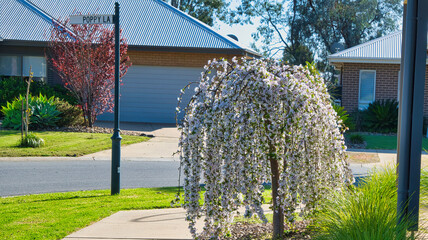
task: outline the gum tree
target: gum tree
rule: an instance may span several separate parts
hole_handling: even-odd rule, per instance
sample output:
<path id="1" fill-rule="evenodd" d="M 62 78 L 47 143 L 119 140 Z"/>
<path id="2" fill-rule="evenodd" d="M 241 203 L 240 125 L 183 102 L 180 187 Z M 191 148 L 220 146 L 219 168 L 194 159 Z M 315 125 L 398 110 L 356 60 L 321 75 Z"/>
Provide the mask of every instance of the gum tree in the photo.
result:
<path id="1" fill-rule="evenodd" d="M 233 213 L 239 206 L 246 205 L 246 216 L 251 217 L 255 212 L 261 220 L 266 221 L 262 208 L 264 183 L 270 182 L 272 186 L 274 236 L 283 236 L 285 222 L 293 225 L 297 208 L 302 204 L 301 214 L 305 216 L 309 214 L 321 199 L 328 197 L 331 190 L 338 189 L 352 182 L 352 177 L 346 161 L 344 138 L 339 128 L 340 124 L 330 102 L 330 98 L 323 80 L 312 66 L 306 67 L 285 65 L 279 62 L 267 60 L 238 60 L 234 58 L 231 63 L 225 60 L 214 60 L 209 62 L 201 76 L 200 82 L 190 102 L 184 110 L 185 114 L 181 127 L 180 148 L 180 158 L 184 174 L 184 199 L 183 206 L 187 211 L 187 219 L 193 236 L 198 237 L 195 227 L 196 220 L 205 214 L 204 234 L 214 239 L 227 236 L 229 226 L 233 219 Z M 205 183 L 204 204 L 200 206 L 200 182 Z"/>
<path id="2" fill-rule="evenodd" d="M 59 25 L 55 24 L 51 32 L 50 39 L 49 58 L 64 83 L 65 87 L 71 91 L 76 97 L 79 104 L 82 108 L 86 123 L 89 127 L 93 126 L 97 116 L 106 111 L 111 111 L 113 107 L 114 71 L 114 30 L 108 28 L 103 25 L 98 24 L 84 25 L 71 25 L 67 19 Z M 126 56 L 128 46 L 125 39 L 120 37 L 120 79 L 125 75 L 130 64 L 128 55 Z"/>

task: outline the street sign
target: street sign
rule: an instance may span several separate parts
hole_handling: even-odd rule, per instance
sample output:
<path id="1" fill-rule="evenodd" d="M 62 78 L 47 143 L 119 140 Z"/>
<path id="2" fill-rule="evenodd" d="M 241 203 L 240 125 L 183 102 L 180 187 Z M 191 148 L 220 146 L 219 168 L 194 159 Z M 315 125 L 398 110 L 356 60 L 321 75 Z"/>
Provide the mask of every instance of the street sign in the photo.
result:
<path id="1" fill-rule="evenodd" d="M 73 15 L 69 16 L 70 24 L 114 24 L 115 46 L 115 68 L 114 111 L 114 132 L 112 138 L 112 157 L 111 180 L 111 195 L 115 195 L 120 193 L 120 171 L 121 149 L 121 139 L 119 126 L 120 120 L 119 98 L 120 92 L 119 88 L 120 88 L 119 80 L 120 76 L 120 47 L 119 8 L 119 3 L 115 2 L 115 15 Z"/>
<path id="2" fill-rule="evenodd" d="M 113 17 L 114 19 L 114 15 L 74 15 L 70 16 L 70 23 L 73 24 L 114 24 Z"/>

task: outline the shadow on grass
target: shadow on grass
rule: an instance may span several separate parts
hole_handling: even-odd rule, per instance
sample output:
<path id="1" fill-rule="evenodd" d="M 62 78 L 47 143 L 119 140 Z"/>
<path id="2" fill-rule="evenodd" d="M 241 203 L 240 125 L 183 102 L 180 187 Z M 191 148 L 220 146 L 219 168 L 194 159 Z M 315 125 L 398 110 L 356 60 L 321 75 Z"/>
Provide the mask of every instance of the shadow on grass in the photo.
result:
<path id="1" fill-rule="evenodd" d="M 2 130 L 4 129 L 0 130 L 0 136 L 15 135 L 21 132 L 18 131 L 16 130 Z"/>

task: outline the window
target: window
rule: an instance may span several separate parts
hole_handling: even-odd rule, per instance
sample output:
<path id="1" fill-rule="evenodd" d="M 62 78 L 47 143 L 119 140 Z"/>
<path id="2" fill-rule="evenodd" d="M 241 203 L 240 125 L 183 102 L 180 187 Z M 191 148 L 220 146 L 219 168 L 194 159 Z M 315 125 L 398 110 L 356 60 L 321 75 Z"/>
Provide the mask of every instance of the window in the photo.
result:
<path id="1" fill-rule="evenodd" d="M 40 81 L 47 81 L 47 71 L 46 58 L 39 56 L 8 56 L 4 55 L 0 57 L 0 76 L 11 77 L 11 76 L 22 77 L 24 78 L 29 77 L 30 67 L 31 66 L 33 74 L 33 79 Z"/>
<path id="2" fill-rule="evenodd" d="M 46 79 L 46 68 L 47 70 L 46 63 L 46 59 L 43 57 L 28 56 L 24 56 L 23 59 L 23 74 L 21 74 L 25 77 L 29 77 L 30 67 L 31 67 L 33 74 L 33 78 L 34 80 L 45 81 Z"/>
<path id="3" fill-rule="evenodd" d="M 21 76 L 21 60 L 19 56 L 0 56 L 0 76 Z"/>
<path id="4" fill-rule="evenodd" d="M 374 70 L 362 70 L 360 71 L 359 84 L 359 105 L 358 105 L 360 110 L 366 109 L 370 103 L 372 103 L 375 99 L 375 89 L 376 75 L 376 71 Z"/>

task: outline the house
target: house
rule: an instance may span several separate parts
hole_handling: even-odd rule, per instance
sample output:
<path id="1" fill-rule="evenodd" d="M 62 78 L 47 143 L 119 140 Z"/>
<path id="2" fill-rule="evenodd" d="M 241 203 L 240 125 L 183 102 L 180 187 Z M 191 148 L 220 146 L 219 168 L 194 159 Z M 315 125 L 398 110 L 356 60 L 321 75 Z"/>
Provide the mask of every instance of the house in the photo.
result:
<path id="1" fill-rule="evenodd" d="M 129 46 L 128 51 L 132 64 L 123 80 L 123 85 L 121 89 L 121 121 L 175 123 L 175 110 L 180 89 L 190 82 L 198 79 L 203 67 L 209 59 L 224 57 L 230 59 L 234 56 L 260 57 L 259 54 L 247 48 L 229 37 L 221 35 L 205 24 L 167 4 L 160 0 L 117 0 L 120 4 L 121 20 L 121 27 Z M 33 69 L 35 79 L 53 84 L 62 82 L 45 58 L 45 52 L 47 45 L 47 38 L 54 19 L 65 18 L 77 11 L 86 14 L 114 14 L 114 4 L 116 0 L 3 0 L 0 9 L 0 75 L 7 76 L 28 76 L 29 66 Z M 105 113 L 97 118 L 101 120 L 113 120 L 113 114 Z"/>
<path id="2" fill-rule="evenodd" d="M 342 105 L 347 111 L 352 112 L 358 109 L 365 109 L 372 101 L 383 99 L 396 99 L 398 102 L 399 88 L 398 86 L 400 73 L 401 49 L 402 32 L 400 31 L 367 42 L 333 54 L 328 57 L 330 64 L 334 65 L 337 70 L 340 70 L 340 81 L 342 88 Z M 425 82 L 424 111 L 424 117 L 428 117 L 428 81 Z"/>

